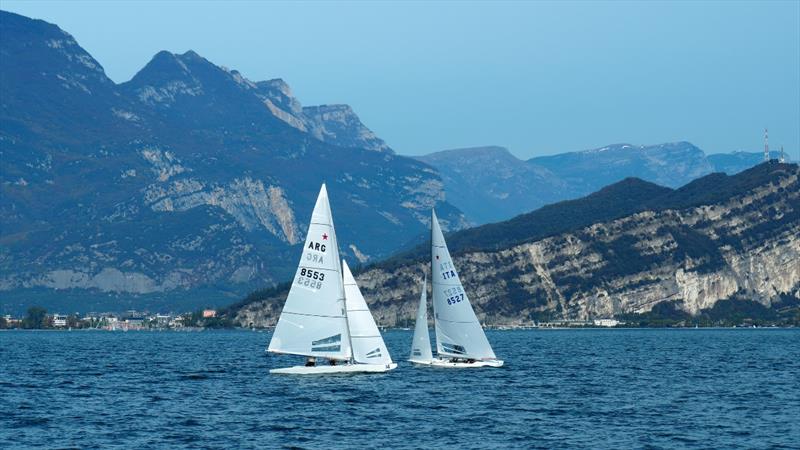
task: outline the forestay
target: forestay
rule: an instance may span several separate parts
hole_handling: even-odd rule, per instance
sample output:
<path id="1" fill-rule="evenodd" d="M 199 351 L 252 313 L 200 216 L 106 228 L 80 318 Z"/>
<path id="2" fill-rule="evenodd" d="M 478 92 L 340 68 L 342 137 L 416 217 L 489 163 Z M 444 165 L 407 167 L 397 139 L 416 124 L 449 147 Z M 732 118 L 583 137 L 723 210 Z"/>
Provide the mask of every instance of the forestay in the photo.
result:
<path id="1" fill-rule="evenodd" d="M 475 359 L 497 359 L 476 316 L 454 266 L 441 230 L 435 211 L 431 214 L 432 248 L 431 262 L 433 305 L 434 309 L 437 346 L 438 355 L 462 358 Z"/>
<path id="2" fill-rule="evenodd" d="M 427 277 L 425 276 L 422 285 L 422 290 L 420 298 L 418 310 L 416 316 L 415 328 L 412 343 L 411 355 L 409 361 L 423 362 L 427 363 L 433 360 L 430 342 L 428 326 L 427 303 Z"/>
<path id="3" fill-rule="evenodd" d="M 350 341 L 345 311 L 344 293 L 337 241 L 325 185 L 323 183 L 314 208 L 300 262 L 282 312 L 267 350 L 274 352 L 347 360 L 351 357 Z"/>
<path id="4" fill-rule="evenodd" d="M 347 311 L 347 317 L 352 345 L 354 362 L 364 364 L 391 364 L 392 361 L 385 343 L 350 270 L 346 262 L 342 259 L 342 264 L 344 280 L 344 287 Z"/>

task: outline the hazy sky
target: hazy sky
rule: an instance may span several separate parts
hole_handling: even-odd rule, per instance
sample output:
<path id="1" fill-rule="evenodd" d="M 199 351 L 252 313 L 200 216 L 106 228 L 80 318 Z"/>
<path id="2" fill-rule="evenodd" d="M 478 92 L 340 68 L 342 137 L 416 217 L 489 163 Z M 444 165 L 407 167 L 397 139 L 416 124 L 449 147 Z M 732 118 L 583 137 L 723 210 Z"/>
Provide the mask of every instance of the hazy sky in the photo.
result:
<path id="1" fill-rule="evenodd" d="M 625 2 L 396 3 L 136 2 L 46 2 L 2 0 L 2 9 L 53 22 L 68 32 L 101 63 L 114 82 L 127 81 L 161 49 L 182 53 L 191 48 L 214 63 L 236 69 L 252 80 L 283 77 L 303 104 L 350 103 L 365 123 L 401 154 L 418 154 L 441 149 L 495 144 L 506 146 L 521 157 L 598 147 L 611 143 L 649 144 L 688 139 L 708 152 L 762 149 L 763 126 L 769 126 L 773 148 L 783 143 L 795 159 L 800 147 L 800 1 L 631 3 Z"/>

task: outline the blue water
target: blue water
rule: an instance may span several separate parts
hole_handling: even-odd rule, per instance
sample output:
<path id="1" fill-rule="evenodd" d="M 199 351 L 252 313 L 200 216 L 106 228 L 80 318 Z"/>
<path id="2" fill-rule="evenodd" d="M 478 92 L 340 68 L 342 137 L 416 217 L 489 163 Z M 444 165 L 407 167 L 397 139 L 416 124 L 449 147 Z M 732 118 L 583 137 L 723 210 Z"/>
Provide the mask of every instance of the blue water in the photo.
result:
<path id="1" fill-rule="evenodd" d="M 268 368 L 292 365 L 298 359 L 263 354 L 270 333 L 242 331 L 198 332 L 0 332 L 0 447 L 94 448 L 265 448 L 284 447 L 321 448 L 577 448 L 797 448 L 800 443 L 800 330 L 548 330 L 488 332 L 489 339 L 507 367 L 499 369 L 461 370 L 415 368 L 403 362 L 412 332 L 390 331 L 384 336 L 400 367 L 386 374 L 305 378 L 267 375 Z"/>

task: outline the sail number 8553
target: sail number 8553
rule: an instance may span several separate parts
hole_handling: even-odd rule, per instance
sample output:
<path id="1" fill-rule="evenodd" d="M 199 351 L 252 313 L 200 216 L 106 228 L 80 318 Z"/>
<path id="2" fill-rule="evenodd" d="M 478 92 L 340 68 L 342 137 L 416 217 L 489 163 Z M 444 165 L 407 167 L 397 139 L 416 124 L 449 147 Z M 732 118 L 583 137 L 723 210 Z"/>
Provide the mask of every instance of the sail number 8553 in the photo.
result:
<path id="1" fill-rule="evenodd" d="M 324 281 L 325 273 L 314 270 L 303 268 L 301 268 L 299 276 L 297 280 L 297 284 L 308 287 L 319 289 L 322 287 L 322 281 Z"/>
<path id="2" fill-rule="evenodd" d="M 458 294 L 454 296 L 447 298 L 447 304 L 450 305 L 462 302 L 464 299 L 464 294 L 462 293 L 463 294 Z"/>

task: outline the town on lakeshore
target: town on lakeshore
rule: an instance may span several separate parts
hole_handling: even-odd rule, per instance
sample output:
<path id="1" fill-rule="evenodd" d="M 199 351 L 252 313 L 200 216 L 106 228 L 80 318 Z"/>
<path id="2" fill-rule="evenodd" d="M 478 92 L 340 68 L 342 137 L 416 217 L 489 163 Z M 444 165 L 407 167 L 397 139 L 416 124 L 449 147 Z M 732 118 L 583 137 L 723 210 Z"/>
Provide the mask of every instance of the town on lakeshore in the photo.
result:
<path id="1" fill-rule="evenodd" d="M 225 316 L 224 312 L 208 308 L 193 312 L 177 313 L 154 313 L 146 311 L 129 310 L 122 313 L 114 312 L 89 312 L 85 314 L 73 313 L 69 314 L 51 313 L 41 307 L 35 306 L 28 309 L 27 313 L 20 317 L 7 314 L 0 317 L 0 330 L 22 329 L 71 330 L 85 329 L 90 330 L 119 331 L 162 330 L 195 331 L 207 329 L 232 329 L 238 327 Z M 705 317 L 699 317 L 692 320 L 660 317 L 651 315 L 632 315 L 624 320 L 613 318 L 604 318 L 588 320 L 567 320 L 531 321 L 514 324 L 497 325 L 484 322 L 483 328 L 497 330 L 560 329 L 604 328 L 756 328 L 773 327 L 794 328 L 800 326 L 800 317 L 787 321 L 777 321 L 755 315 L 749 318 L 745 315 L 723 320 L 715 320 Z M 393 328 L 379 325 L 382 330 Z M 407 330 L 410 328 L 402 326 L 398 329 Z M 270 330 L 275 327 L 261 327 Z"/>
<path id="2" fill-rule="evenodd" d="M 160 330 L 194 330 L 206 328 L 219 328 L 225 326 L 224 322 L 219 319 L 215 309 L 204 309 L 200 311 L 180 314 L 172 313 L 154 313 L 129 310 L 123 313 L 109 312 L 91 312 L 84 314 L 74 313 L 70 314 L 50 313 L 43 308 L 36 306 L 29 308 L 25 316 L 15 317 L 9 314 L 0 317 L 0 329 L 47 329 L 58 330 L 89 329 L 113 331 Z"/>

